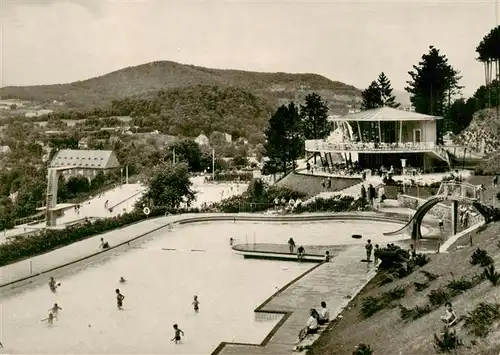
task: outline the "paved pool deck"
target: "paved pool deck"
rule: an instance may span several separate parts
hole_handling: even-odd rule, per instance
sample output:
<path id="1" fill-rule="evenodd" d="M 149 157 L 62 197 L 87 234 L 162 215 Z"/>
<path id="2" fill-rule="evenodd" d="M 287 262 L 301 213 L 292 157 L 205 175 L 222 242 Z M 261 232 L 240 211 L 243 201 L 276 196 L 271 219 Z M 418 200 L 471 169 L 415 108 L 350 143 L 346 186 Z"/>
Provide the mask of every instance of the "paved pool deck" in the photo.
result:
<path id="1" fill-rule="evenodd" d="M 241 355 L 260 354 L 292 354 L 294 348 L 298 342 L 298 335 L 301 329 L 304 328 L 311 308 L 320 308 L 321 301 L 325 301 L 329 305 L 330 319 L 334 319 L 357 293 L 369 282 L 376 272 L 373 263 L 360 262 L 366 257 L 364 245 L 353 245 L 341 252 L 329 262 L 312 267 L 309 271 L 280 290 L 273 296 L 256 309 L 256 313 L 268 313 L 283 314 L 283 318 L 277 324 L 266 339 L 260 344 L 222 343 L 214 351 L 211 355 L 220 355 L 237 354 Z M 306 341 L 310 344 L 319 336 L 307 336 Z"/>

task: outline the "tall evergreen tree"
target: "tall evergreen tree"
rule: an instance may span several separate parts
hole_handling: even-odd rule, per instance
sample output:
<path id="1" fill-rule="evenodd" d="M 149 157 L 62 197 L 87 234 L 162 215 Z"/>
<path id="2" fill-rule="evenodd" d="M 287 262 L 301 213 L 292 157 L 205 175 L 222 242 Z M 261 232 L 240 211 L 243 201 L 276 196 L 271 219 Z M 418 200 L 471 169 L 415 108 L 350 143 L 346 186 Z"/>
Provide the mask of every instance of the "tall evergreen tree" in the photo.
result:
<path id="1" fill-rule="evenodd" d="M 330 125 L 328 121 L 328 113 L 329 109 L 327 105 L 317 93 L 313 93 L 306 96 L 305 100 L 305 104 L 300 106 L 300 115 L 302 126 L 302 132 L 305 139 L 322 139 L 328 137 L 330 130 Z M 316 152 L 314 155 L 314 164 L 316 164 Z"/>
<path id="2" fill-rule="evenodd" d="M 383 106 L 395 108 L 398 108 L 401 104 L 395 101 L 395 96 L 391 93 L 393 93 L 393 89 L 390 81 L 383 71 L 379 76 L 377 82 L 381 95 Z"/>
<path id="3" fill-rule="evenodd" d="M 299 112 L 297 106 L 292 102 L 287 106 L 283 105 L 278 108 L 269 121 L 269 125 L 265 133 L 266 137 L 266 155 L 271 159 L 266 164 L 264 168 L 265 172 L 274 173 L 279 171 L 280 166 L 285 174 L 290 163 L 295 167 L 295 162 L 303 150 L 303 137 L 301 131 L 301 122 Z"/>
<path id="4" fill-rule="evenodd" d="M 378 84 L 376 81 L 372 81 L 368 88 L 361 92 L 362 98 L 362 102 L 361 109 L 364 110 L 374 109 L 376 108 L 383 107 L 382 93 Z"/>
<path id="5" fill-rule="evenodd" d="M 404 89 L 411 95 L 410 99 L 417 113 L 439 116 L 445 116 L 446 111 L 451 103 L 451 96 L 459 93 L 461 88 L 458 83 L 461 78 L 458 70 L 456 70 L 449 64 L 446 56 L 440 53 L 438 49 L 430 45 L 428 53 L 422 55 L 421 60 L 418 64 L 413 66 L 413 71 L 408 72 L 411 78 L 407 83 L 409 85 Z M 443 120 L 438 120 L 437 139 L 438 143 L 442 143 L 442 139 L 444 124 Z"/>
<path id="6" fill-rule="evenodd" d="M 304 134 L 305 139 L 322 139 L 327 137 L 330 132 L 330 126 L 328 122 L 328 113 L 329 109 L 327 105 L 317 93 L 313 93 L 306 96 L 305 100 L 305 104 L 300 106 L 300 115 L 302 122 L 303 136 Z"/>

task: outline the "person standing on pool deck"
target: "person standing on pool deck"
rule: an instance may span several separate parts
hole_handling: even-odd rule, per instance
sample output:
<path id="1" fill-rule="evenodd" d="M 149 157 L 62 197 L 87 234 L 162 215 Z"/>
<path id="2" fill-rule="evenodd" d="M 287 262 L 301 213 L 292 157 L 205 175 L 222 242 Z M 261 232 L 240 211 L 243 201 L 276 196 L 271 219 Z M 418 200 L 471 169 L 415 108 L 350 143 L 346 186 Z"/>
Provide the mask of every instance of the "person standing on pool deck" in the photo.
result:
<path id="1" fill-rule="evenodd" d="M 370 239 L 368 239 L 367 242 L 366 246 L 365 244 L 366 254 L 366 261 L 369 262 L 370 262 L 373 246 Z"/>
<path id="2" fill-rule="evenodd" d="M 184 333 L 180 328 L 179 329 L 177 324 L 175 324 L 173 325 L 174 331 L 174 338 L 171 339 L 171 341 L 175 341 L 176 344 L 181 341 L 181 333 L 183 337 L 184 335 Z"/>
<path id="3" fill-rule="evenodd" d="M 288 243 L 290 254 L 293 254 L 294 253 L 294 249 L 296 245 L 295 246 L 295 242 L 292 237 L 291 237 L 288 242 Z"/>
<path id="4" fill-rule="evenodd" d="M 117 296 L 116 297 L 117 301 L 117 305 L 118 309 L 122 309 L 123 303 L 123 299 L 124 301 L 125 296 L 121 294 L 119 289 L 116 289 L 115 291 Z"/>
<path id="5" fill-rule="evenodd" d="M 192 304 L 194 308 L 194 310 L 197 314 L 199 310 L 199 306 L 200 302 L 198 301 L 198 297 L 199 296 L 195 295 Z"/>

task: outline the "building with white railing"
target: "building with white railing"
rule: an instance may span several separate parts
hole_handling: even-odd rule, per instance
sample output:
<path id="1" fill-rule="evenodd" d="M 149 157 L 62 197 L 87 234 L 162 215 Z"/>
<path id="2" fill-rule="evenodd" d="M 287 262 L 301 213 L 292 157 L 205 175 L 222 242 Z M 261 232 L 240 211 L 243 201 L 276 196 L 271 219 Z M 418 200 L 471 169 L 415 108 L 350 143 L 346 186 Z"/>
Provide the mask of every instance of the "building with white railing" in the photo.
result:
<path id="1" fill-rule="evenodd" d="M 350 114 L 342 117 L 329 117 L 334 126 L 334 132 L 326 139 L 306 140 L 305 145 L 306 154 L 315 154 L 320 156 L 322 165 L 326 167 L 335 165 L 343 160 L 358 161 L 363 168 L 380 168 L 381 166 L 399 168 L 411 167 L 431 171 L 438 166 L 449 167 L 449 159 L 447 151 L 437 143 L 437 122 L 441 117 L 425 115 L 413 112 L 385 107 Z"/>

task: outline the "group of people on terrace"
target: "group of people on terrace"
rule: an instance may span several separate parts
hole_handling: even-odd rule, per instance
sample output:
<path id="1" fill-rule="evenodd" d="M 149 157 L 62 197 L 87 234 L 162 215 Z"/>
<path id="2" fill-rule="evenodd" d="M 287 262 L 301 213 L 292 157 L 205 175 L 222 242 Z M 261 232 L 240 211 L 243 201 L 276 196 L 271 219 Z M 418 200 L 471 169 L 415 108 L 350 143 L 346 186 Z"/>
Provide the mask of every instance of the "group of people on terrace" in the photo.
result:
<path id="1" fill-rule="evenodd" d="M 394 142 L 390 143 L 378 142 L 355 142 L 353 141 L 347 142 L 314 141 L 313 144 L 316 151 L 320 150 L 343 151 L 388 151 L 403 150 L 408 151 L 433 149 L 436 145 L 432 142 Z"/>
<path id="2" fill-rule="evenodd" d="M 292 197 L 287 201 L 285 197 L 283 197 L 280 199 L 277 197 L 273 200 L 275 208 L 277 211 L 280 207 L 282 208 L 289 209 L 293 209 L 298 207 L 302 204 L 302 200 L 298 197 L 295 201 Z"/>

